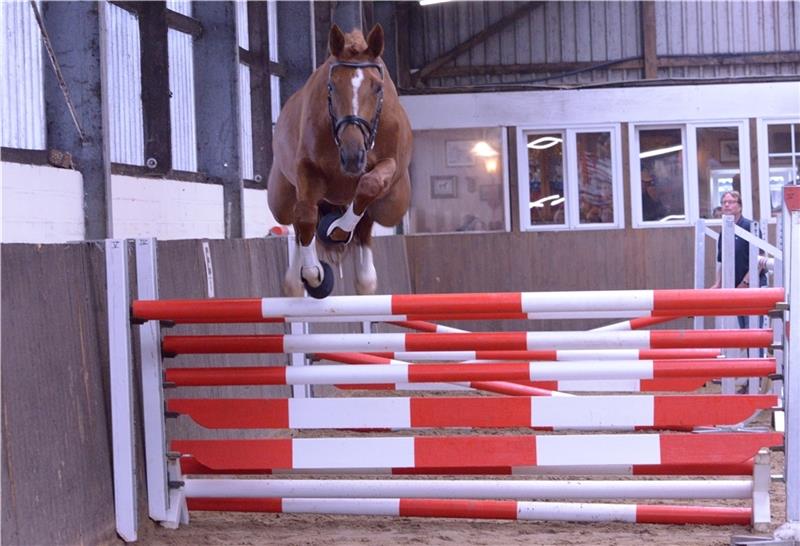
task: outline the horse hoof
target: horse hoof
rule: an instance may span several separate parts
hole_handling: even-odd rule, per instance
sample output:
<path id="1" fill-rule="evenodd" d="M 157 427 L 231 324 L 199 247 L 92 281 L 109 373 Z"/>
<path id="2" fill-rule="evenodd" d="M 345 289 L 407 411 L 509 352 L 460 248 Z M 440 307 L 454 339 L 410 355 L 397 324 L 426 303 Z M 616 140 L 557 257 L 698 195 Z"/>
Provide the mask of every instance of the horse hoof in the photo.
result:
<path id="1" fill-rule="evenodd" d="M 320 262 L 323 272 L 323 278 L 321 283 L 316 287 L 312 287 L 303 277 L 302 281 L 309 296 L 310 296 L 316 299 L 322 299 L 328 296 L 332 292 L 334 285 L 334 277 L 332 267 L 326 262 L 322 261 Z"/>
<path id="2" fill-rule="evenodd" d="M 327 245 L 346 245 L 353 239 L 353 232 L 350 232 L 346 241 L 341 241 L 333 240 L 328 234 L 331 225 L 343 215 L 335 212 L 329 212 L 318 221 L 316 236 L 320 241 Z"/>

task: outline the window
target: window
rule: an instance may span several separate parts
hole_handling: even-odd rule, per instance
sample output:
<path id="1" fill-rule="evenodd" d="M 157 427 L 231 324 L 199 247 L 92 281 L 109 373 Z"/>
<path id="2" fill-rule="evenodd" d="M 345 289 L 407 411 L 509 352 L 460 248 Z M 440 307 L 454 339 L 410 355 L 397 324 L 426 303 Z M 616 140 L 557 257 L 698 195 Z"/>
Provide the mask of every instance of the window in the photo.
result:
<path id="1" fill-rule="evenodd" d="M 772 221 L 781 214 L 783 203 L 782 188 L 785 184 L 796 183 L 800 180 L 800 120 L 793 120 L 785 122 L 774 122 L 762 123 L 759 129 L 759 166 L 760 180 L 768 180 L 768 183 L 760 183 L 760 207 L 762 218 L 768 218 Z"/>
<path id="2" fill-rule="evenodd" d="M 750 179 L 747 124 L 744 120 L 735 122 L 696 123 L 665 126 L 651 126 L 639 125 L 632 128 L 631 145 L 631 187 L 634 227 L 686 226 L 700 218 L 712 220 L 720 217 L 720 198 L 724 192 L 733 189 L 741 192 L 743 200 L 743 215 L 751 217 Z"/>
<path id="3" fill-rule="evenodd" d="M 563 133 L 529 133 L 526 140 L 527 148 L 529 180 L 528 184 L 529 192 L 529 211 L 530 225 L 534 226 L 551 224 L 564 225 L 566 221 L 565 214 Z"/>
<path id="4" fill-rule="evenodd" d="M 735 190 L 741 192 L 741 176 L 739 146 L 738 127 L 732 126 L 700 127 L 696 129 L 698 218 L 709 219 L 720 219 L 721 204 L 721 197 L 727 191 Z"/>
<path id="5" fill-rule="evenodd" d="M 684 190 L 684 143 L 683 130 L 679 127 L 667 127 L 663 128 L 637 128 L 636 133 L 636 149 L 632 161 L 636 168 L 631 170 L 639 176 L 631 176 L 638 179 L 633 188 L 634 218 L 639 224 L 681 222 L 686 221 L 686 194 Z"/>
<path id="6" fill-rule="evenodd" d="M 500 128 L 469 128 L 465 129 L 429 130 L 414 131 L 414 152 L 410 169 L 412 183 L 412 201 L 404 227 L 406 233 L 436 233 L 482 231 L 500 231 L 509 229 L 504 162 L 506 144 L 504 131 Z"/>
<path id="7" fill-rule="evenodd" d="M 523 229 L 596 229 L 622 226 L 621 184 L 618 128 L 613 126 L 551 130 L 519 129 L 518 138 L 521 147 L 518 151 L 518 163 L 521 225 Z"/>

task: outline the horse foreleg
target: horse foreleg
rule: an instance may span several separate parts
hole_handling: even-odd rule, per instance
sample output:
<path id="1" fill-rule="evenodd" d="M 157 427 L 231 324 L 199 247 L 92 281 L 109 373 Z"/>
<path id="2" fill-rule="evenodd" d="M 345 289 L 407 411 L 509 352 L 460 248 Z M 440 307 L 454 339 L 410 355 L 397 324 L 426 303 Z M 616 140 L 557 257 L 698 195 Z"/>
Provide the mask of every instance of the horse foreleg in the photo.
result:
<path id="1" fill-rule="evenodd" d="M 396 161 L 392 158 L 379 161 L 369 172 L 362 175 L 356 188 L 355 197 L 344 214 L 330 224 L 327 230 L 327 235 L 333 242 L 349 242 L 352 233 L 371 203 L 385 194 L 389 190 L 396 171 Z"/>
<path id="2" fill-rule="evenodd" d="M 377 273 L 374 264 L 373 256 L 370 244 L 371 244 L 373 219 L 368 215 L 356 226 L 356 238 L 358 242 L 355 269 L 356 277 L 355 286 L 357 294 L 374 294 L 377 287 Z"/>
<path id="3" fill-rule="evenodd" d="M 374 264 L 372 251 L 370 247 L 361 245 L 358 249 L 356 269 L 356 291 L 359 295 L 374 294 L 377 287 L 377 273 Z"/>
<path id="4" fill-rule="evenodd" d="M 295 295 L 298 290 L 296 284 L 301 283 L 313 298 L 324 298 L 332 291 L 334 282 L 333 274 L 330 266 L 326 263 L 320 261 L 317 255 L 314 237 L 318 216 L 316 202 L 305 200 L 300 200 L 295 204 L 294 213 L 294 223 L 298 244 L 296 253 L 300 256 L 295 256 L 295 264 L 290 263 L 290 267 L 285 280 L 285 288 L 288 284 Z M 297 271 L 299 263 L 299 275 L 289 280 L 289 275 Z"/>
<path id="5" fill-rule="evenodd" d="M 314 246 L 314 237 L 318 216 L 317 204 L 304 200 L 296 202 L 294 210 L 295 228 L 299 245 L 299 251 L 301 262 L 301 276 L 310 286 L 315 287 L 322 283 L 324 274 Z"/>
<path id="6" fill-rule="evenodd" d="M 301 270 L 302 260 L 300 256 L 300 250 L 299 241 L 291 246 L 289 254 L 289 266 L 284 276 L 283 287 L 285 295 L 296 297 L 302 297 L 304 293 L 304 288 L 301 279 Z"/>

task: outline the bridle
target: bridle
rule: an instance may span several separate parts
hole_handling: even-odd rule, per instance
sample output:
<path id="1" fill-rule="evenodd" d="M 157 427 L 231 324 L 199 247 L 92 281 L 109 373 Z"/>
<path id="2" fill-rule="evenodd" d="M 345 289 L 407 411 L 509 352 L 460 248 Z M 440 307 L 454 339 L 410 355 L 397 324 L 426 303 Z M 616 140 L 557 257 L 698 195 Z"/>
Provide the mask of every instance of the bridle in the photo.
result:
<path id="1" fill-rule="evenodd" d="M 328 90 L 328 106 L 334 138 L 337 147 L 340 147 L 340 141 L 339 134 L 342 127 L 348 125 L 355 125 L 361 132 L 364 138 L 365 147 L 367 151 L 371 150 L 374 146 L 379 124 L 383 101 L 383 88 L 378 92 L 376 109 L 375 114 L 371 122 L 369 122 L 363 118 L 355 115 L 348 115 L 341 118 L 337 118 L 334 112 L 332 94 L 333 90 L 333 86 L 331 78 L 333 69 L 341 66 L 355 68 L 377 68 L 383 81 L 384 77 L 384 71 L 382 65 L 374 62 L 356 62 L 338 61 L 330 65 L 327 88 Z"/>

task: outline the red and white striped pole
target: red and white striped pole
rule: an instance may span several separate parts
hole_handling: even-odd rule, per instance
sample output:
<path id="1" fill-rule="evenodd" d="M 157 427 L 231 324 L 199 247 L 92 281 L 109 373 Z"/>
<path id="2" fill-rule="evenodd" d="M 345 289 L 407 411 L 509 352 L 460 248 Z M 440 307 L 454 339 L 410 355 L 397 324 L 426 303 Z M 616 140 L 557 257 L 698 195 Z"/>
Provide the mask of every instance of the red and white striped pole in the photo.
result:
<path id="1" fill-rule="evenodd" d="M 306 318 L 319 316 L 402 317 L 456 314 L 465 315 L 507 313 L 520 314 L 541 313 L 618 312 L 680 315 L 685 313 L 689 315 L 707 312 L 731 312 L 742 313 L 746 310 L 765 312 L 772 309 L 784 299 L 784 290 L 780 288 L 763 288 L 744 291 L 731 289 L 661 290 L 633 290 L 578 292 L 523 292 L 501 293 L 386 295 L 366 296 L 333 296 L 320 300 L 309 298 L 278 298 L 223 300 L 137 300 L 132 305 L 133 318 L 139 320 L 168 320 L 178 322 L 251 322 L 296 317 Z"/>
<path id="2" fill-rule="evenodd" d="M 721 463 L 740 463 L 748 461 L 762 448 L 783 445 L 783 435 L 779 433 L 717 433 L 700 435 L 658 434 L 526 435 L 491 436 L 423 436 L 319 438 L 274 438 L 251 440 L 173 440 L 170 445 L 173 451 L 193 456 L 201 465 L 218 471 L 235 470 L 245 473 L 277 469 L 335 469 L 485 467 L 623 465 L 679 465 L 708 463 L 709 460 Z"/>
<path id="3" fill-rule="evenodd" d="M 226 499 L 189 498 L 187 502 L 189 510 L 237 511 L 252 512 L 388 516 L 518 520 L 524 521 L 615 522 L 668 524 L 750 525 L 752 516 L 751 508 L 597 503 L 568 503 L 495 500 L 405 499 L 251 499 L 244 498 Z"/>
<path id="4" fill-rule="evenodd" d="M 702 331 L 684 330 L 586 332 L 581 331 L 539 332 L 450 333 L 446 334 L 429 333 L 334 334 L 278 335 L 163 336 L 162 349 L 166 355 L 187 354 L 240 353 L 284 353 L 416 351 L 463 350 L 616 349 L 699 348 L 728 348 L 769 347 L 772 342 L 772 329 L 736 330 Z"/>
<path id="5" fill-rule="evenodd" d="M 336 365 L 305 367 L 270 367 L 170 368 L 165 371 L 165 380 L 177 386 L 341 384 L 425 383 L 471 381 L 540 381 L 612 379 L 645 379 L 683 377 L 755 377 L 775 374 L 776 363 L 774 358 L 722 359 L 688 361 L 678 360 L 653 361 L 547 362 L 520 363 L 516 362 L 499 362 L 479 364 L 400 364 L 361 366 Z"/>
<path id="6" fill-rule="evenodd" d="M 532 427 L 541 430 L 581 429 L 585 430 L 658 428 L 665 429 L 683 429 L 704 426 L 732 425 L 745 420 L 758 410 L 775 407 L 778 400 L 776 395 L 744 395 L 740 396 L 690 395 L 655 396 L 649 395 L 607 395 L 572 397 L 420 397 L 265 399 L 170 399 L 166 401 L 167 411 L 189 416 L 199 425 L 205 428 L 373 429 L 457 427 L 488 428 Z"/>

